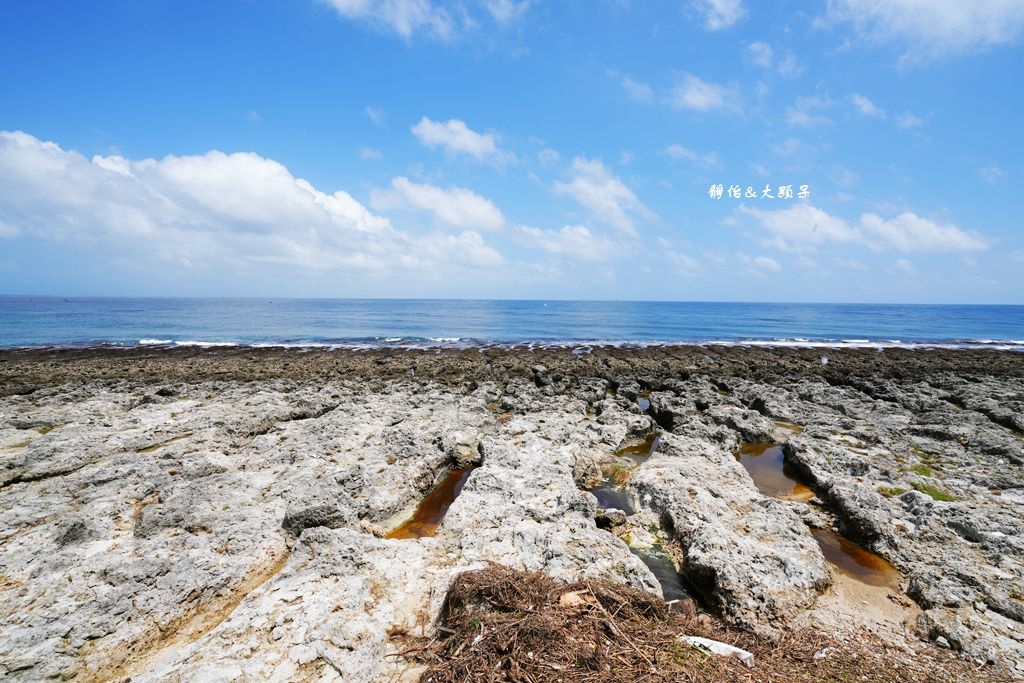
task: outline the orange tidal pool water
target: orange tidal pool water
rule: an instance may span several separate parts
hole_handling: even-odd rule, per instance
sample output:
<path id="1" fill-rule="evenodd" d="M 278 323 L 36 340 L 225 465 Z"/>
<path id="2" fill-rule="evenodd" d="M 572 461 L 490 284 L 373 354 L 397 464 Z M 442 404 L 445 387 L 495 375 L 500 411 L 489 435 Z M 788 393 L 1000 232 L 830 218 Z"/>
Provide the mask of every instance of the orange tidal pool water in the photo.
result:
<path id="1" fill-rule="evenodd" d="M 785 462 L 782 444 L 762 443 L 743 444 L 736 458 L 751 477 L 759 491 L 764 495 L 782 499 L 807 501 L 814 497 L 814 491 L 798 480 L 794 469 Z M 865 584 L 877 586 L 897 586 L 899 581 L 899 573 L 891 563 L 831 529 L 811 529 L 812 535 L 818 543 L 826 560 L 841 573 Z"/>
<path id="2" fill-rule="evenodd" d="M 403 539 L 409 539 L 433 536 L 448 510 L 463 488 L 475 466 L 452 470 L 421 502 L 411 517 L 386 535 L 386 538 Z"/>

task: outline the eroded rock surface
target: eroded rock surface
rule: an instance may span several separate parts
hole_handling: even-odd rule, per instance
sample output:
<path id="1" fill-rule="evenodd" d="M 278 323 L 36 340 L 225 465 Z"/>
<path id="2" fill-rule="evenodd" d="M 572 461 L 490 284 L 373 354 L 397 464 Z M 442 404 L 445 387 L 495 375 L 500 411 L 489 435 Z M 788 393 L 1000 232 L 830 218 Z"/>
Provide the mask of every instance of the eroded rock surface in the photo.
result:
<path id="1" fill-rule="evenodd" d="M 3 352 L 0 363 L 0 673 L 11 679 L 254 680 L 385 680 L 418 674 L 396 654 L 393 635 L 430 631 L 454 574 L 494 562 L 563 579 L 607 578 L 657 593 L 658 581 L 627 544 L 664 543 L 699 592 L 703 605 L 738 626 L 775 633 L 813 607 L 834 578 L 810 529 L 835 522 L 846 535 L 893 562 L 902 571 L 902 590 L 923 610 L 908 637 L 942 641 L 984 665 L 1024 676 L 1024 438 L 1024 361 L 1020 354 L 958 352 L 902 354 L 831 353 L 827 368 L 805 351 L 682 348 L 658 350 L 410 352 L 92 352 Z M 733 455 L 743 442 L 784 440 L 787 459 L 819 497 L 810 504 L 763 497 Z M 478 464 L 432 538 L 383 539 L 450 470 L 469 463 Z M 602 517 L 590 492 L 613 466 L 636 512 Z M 614 453 L 655 433 L 661 436 L 651 457 L 630 459 Z"/>

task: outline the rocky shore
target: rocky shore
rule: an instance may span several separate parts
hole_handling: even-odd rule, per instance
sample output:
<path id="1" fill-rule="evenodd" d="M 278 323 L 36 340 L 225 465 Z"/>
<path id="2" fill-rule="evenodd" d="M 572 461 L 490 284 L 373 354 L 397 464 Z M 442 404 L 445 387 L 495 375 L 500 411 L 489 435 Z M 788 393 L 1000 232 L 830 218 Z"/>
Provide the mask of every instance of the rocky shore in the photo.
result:
<path id="1" fill-rule="evenodd" d="M 608 580 L 660 595 L 663 587 L 647 562 L 655 554 L 673 563 L 700 613 L 768 639 L 804 627 L 856 639 L 868 634 L 913 659 L 935 651 L 951 652 L 972 665 L 976 680 L 1024 679 L 1024 354 L 981 350 L 827 350 L 681 346 L 660 348 L 402 350 L 348 351 L 265 349 L 3 350 L 0 360 L 0 676 L 14 680 L 416 680 L 424 667 L 402 656 L 395 634 L 427 635 L 435 628 L 449 587 L 459 573 L 499 564 L 518 571 L 540 571 L 560 581 Z M 386 538 L 453 469 L 474 467 L 431 537 Z M 749 444 L 782 444 L 786 474 L 809 488 L 805 496 L 765 495 L 737 456 Z M 874 554 L 895 567 L 894 579 L 874 582 L 845 568 L 826 552 L 828 538 Z M 592 490 L 613 488 L 630 510 L 602 510 Z M 623 452 L 646 442 L 653 450 L 633 458 Z"/>

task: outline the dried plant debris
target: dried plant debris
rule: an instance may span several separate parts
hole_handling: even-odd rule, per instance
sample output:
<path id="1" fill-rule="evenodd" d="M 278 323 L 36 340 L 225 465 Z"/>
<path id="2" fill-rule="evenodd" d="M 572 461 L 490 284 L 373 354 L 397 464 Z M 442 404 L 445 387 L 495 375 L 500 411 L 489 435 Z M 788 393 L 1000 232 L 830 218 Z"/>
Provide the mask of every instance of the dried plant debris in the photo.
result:
<path id="1" fill-rule="evenodd" d="M 500 566 L 460 574 L 451 586 L 434 637 L 416 638 L 395 634 L 402 656 L 427 666 L 420 680 L 431 683 L 474 681 L 622 681 L 736 681 L 767 682 L 835 681 L 900 682 L 996 680 L 987 669 L 978 669 L 948 653 L 931 649 L 912 654 L 892 647 L 880 639 L 866 636 L 846 639 L 807 630 L 792 632 L 774 639 L 731 630 L 709 615 L 691 616 L 669 611 L 658 597 L 625 586 L 599 581 L 583 581 L 566 585 L 539 573 L 525 574 Z M 739 658 L 715 655 L 707 649 L 683 642 L 689 635 L 731 645 L 753 655 L 754 665 L 751 669 Z"/>

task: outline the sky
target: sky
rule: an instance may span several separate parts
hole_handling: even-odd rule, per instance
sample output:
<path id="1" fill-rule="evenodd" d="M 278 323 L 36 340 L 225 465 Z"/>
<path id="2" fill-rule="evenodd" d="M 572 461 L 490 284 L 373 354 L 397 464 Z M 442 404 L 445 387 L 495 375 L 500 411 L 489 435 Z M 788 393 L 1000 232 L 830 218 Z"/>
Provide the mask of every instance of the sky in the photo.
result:
<path id="1" fill-rule="evenodd" d="M 958 303 L 1024 303 L 1024 0 L 784 0 L 768 3 L 739 0 L 98 0 L 11 0 L 0 11 L 0 294 L 147 296 L 248 296 Z"/>

